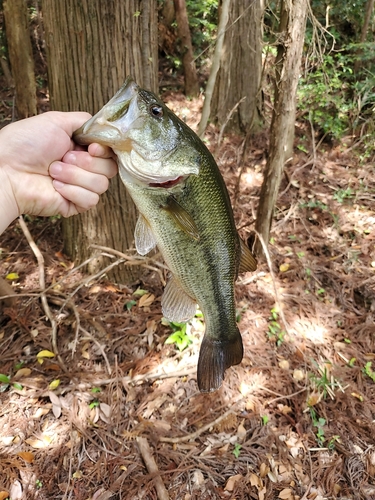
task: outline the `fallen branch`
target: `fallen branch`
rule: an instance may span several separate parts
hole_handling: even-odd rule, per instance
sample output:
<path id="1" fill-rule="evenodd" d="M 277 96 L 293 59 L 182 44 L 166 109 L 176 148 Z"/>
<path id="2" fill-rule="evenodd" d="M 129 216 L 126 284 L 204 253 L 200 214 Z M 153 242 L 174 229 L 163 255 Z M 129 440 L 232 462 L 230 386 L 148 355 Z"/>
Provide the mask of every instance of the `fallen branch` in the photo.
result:
<path id="1" fill-rule="evenodd" d="M 219 423 L 230 415 L 234 413 L 234 406 L 232 408 L 208 424 L 207 424 L 196 431 L 190 434 L 183 436 L 174 438 L 162 437 L 158 438 L 162 442 L 176 444 L 193 440 L 211 428 L 219 424 Z"/>
<path id="2" fill-rule="evenodd" d="M 19 218 L 19 223 L 22 230 L 37 260 L 39 273 L 39 282 L 41 291 L 40 295 L 43 308 L 46 315 L 51 324 L 52 331 L 51 333 L 53 350 L 57 358 L 62 369 L 66 372 L 68 371 L 59 353 L 57 343 L 57 324 L 48 304 L 46 293 L 44 264 L 44 260 L 43 256 L 32 237 L 30 232 L 21 214 Z"/>
<path id="3" fill-rule="evenodd" d="M 157 494 L 159 500 L 169 500 L 169 495 L 162 480 L 156 463 L 152 455 L 151 449 L 146 438 L 140 437 L 138 436 L 136 439 L 140 453 L 148 471 L 150 474 L 154 475 L 155 486 Z"/>

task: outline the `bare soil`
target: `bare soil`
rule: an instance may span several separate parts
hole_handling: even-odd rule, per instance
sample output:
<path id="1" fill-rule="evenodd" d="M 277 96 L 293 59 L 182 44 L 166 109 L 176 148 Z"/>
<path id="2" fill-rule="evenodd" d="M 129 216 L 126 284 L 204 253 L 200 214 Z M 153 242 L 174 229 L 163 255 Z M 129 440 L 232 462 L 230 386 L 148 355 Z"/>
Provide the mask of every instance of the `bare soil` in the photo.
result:
<path id="1" fill-rule="evenodd" d="M 45 262 L 41 268 L 17 220 L 0 238 L 0 275 L 4 277 L 16 272 L 19 277 L 9 280 L 18 296 L 16 304 L 0 312 L 0 373 L 11 378 L 0 383 L 0 498 L 101 500 L 112 499 L 237 499 L 375 499 L 375 223 L 374 206 L 375 166 L 360 160 L 355 145 L 320 146 L 314 154 L 306 154 L 298 148 L 314 149 L 303 141 L 308 132 L 298 123 L 295 156 L 286 167 L 275 214 L 268 260 L 261 261 L 256 272 L 239 276 L 236 289 L 239 324 L 245 347 L 243 363 L 228 370 L 221 390 L 211 394 L 198 393 L 195 372 L 203 326 L 198 317 L 187 327 L 192 343 L 181 352 L 172 344 L 164 344 L 172 329 L 163 323 L 160 304 L 164 274 L 157 255 L 138 284 L 112 283 L 104 275 L 87 276 L 63 254 L 59 219 L 24 219 Z M 255 137 L 244 156 L 242 138 L 225 134 L 219 146 L 219 131 L 210 126 L 206 141 L 216 158 L 232 197 L 237 226 L 243 238 L 251 237 L 268 145 L 266 134 Z M 182 94 L 166 94 L 166 102 L 195 130 L 202 104 L 200 100 L 186 101 Z M 43 305 L 40 281 L 40 269 L 44 269 L 46 286 Z M 148 461 L 155 460 L 153 471 Z"/>

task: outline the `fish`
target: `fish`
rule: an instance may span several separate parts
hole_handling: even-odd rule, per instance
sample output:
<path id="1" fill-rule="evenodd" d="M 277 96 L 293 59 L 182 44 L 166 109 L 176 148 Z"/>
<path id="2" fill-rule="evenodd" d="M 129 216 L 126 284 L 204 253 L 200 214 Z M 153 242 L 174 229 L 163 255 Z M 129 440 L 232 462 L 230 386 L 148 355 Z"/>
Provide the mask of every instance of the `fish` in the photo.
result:
<path id="1" fill-rule="evenodd" d="M 163 316 L 172 322 L 185 322 L 194 317 L 198 304 L 205 321 L 205 332 L 201 343 L 197 367 L 197 381 L 200 392 L 213 392 L 221 386 L 227 369 L 240 363 L 243 357 L 243 343 L 236 321 L 234 286 L 239 273 L 256 269 L 257 263 L 249 248 L 239 236 L 236 228 L 229 195 L 221 173 L 211 153 L 198 136 L 181 120 L 153 93 L 141 87 L 129 76 L 122 87 L 104 107 L 76 131 L 73 136 L 75 142 L 82 145 L 88 145 L 94 142 L 111 147 L 116 156 L 121 179 L 139 211 L 134 237 L 136 250 L 141 255 L 145 255 L 157 246 L 163 257 L 170 273 L 161 301 Z"/>

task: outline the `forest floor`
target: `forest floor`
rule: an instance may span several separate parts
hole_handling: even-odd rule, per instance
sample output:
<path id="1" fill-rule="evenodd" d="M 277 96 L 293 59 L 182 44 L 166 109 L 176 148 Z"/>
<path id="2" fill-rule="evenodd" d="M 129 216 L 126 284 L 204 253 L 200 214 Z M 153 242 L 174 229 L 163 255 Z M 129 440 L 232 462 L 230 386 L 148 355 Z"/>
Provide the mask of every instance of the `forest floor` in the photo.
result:
<path id="1" fill-rule="evenodd" d="M 196 382 L 196 364 L 204 325 L 198 316 L 186 328 L 191 342 L 182 352 L 173 344 L 164 343 L 173 331 L 162 319 L 160 300 L 165 275 L 145 268 L 142 281 L 133 285 L 110 282 L 103 273 L 87 276 L 62 254 L 61 223 L 58 219 L 24 219 L 43 258 L 46 286 L 44 296 L 56 327 L 53 333 L 40 290 L 40 267 L 18 221 L 0 237 L 0 275 L 8 278 L 18 296 L 16 304 L 0 313 L 0 499 L 74 499 L 78 500 L 137 499 L 205 500 L 212 499 L 304 500 L 309 499 L 375 499 L 375 216 L 374 212 L 375 166 L 360 159 L 352 144 L 322 145 L 311 155 L 300 150 L 314 150 L 301 123 L 297 128 L 295 156 L 285 169 L 273 225 L 269 261 L 261 261 L 256 272 L 239 276 L 235 292 L 245 353 L 242 363 L 227 370 L 223 388 L 212 394 L 199 394 Z M 206 136 L 231 194 L 237 226 L 244 239 L 251 235 L 268 147 L 266 134 L 255 138 L 243 160 L 241 138 L 227 134 L 218 146 L 219 131 L 211 127 Z M 181 94 L 166 94 L 166 102 L 195 130 L 199 117 L 201 100 L 186 101 Z M 54 357 L 54 335 L 60 358 Z M 155 471 L 145 465 L 154 459 Z"/>

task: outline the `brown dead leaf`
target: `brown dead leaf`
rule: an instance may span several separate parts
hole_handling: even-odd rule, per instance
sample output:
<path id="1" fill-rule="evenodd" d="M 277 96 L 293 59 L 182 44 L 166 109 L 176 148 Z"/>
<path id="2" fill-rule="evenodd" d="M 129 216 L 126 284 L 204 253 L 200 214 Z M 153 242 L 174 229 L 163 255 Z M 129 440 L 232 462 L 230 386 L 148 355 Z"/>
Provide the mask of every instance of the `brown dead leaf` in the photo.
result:
<path id="1" fill-rule="evenodd" d="M 12 380 L 18 380 L 23 377 L 29 376 L 30 375 L 32 370 L 28 368 L 22 368 L 18 370 L 12 378 Z"/>
<path id="2" fill-rule="evenodd" d="M 256 474 L 252 473 L 250 475 L 250 482 L 251 486 L 256 486 L 258 488 L 262 486 L 262 482 L 261 480 Z"/>
<path id="3" fill-rule="evenodd" d="M 289 499 L 293 500 L 293 493 L 291 489 L 289 488 L 285 488 L 279 493 L 278 498 L 279 498 L 283 500 L 289 500 Z"/>
<path id="4" fill-rule="evenodd" d="M 9 496 L 9 492 L 5 491 L 0 491 L 0 500 L 4 500 L 8 498 Z"/>
<path id="5" fill-rule="evenodd" d="M 33 448 L 38 449 L 43 449 L 49 446 L 52 440 L 53 439 L 49 436 L 45 435 L 40 439 L 36 438 L 30 438 L 25 441 L 28 444 Z"/>
<path id="6" fill-rule="evenodd" d="M 34 458 L 35 458 L 33 453 L 26 451 L 22 452 L 22 451 L 17 454 L 20 458 L 21 458 L 26 462 L 31 464 L 32 462 L 33 464 Z"/>
<path id="7" fill-rule="evenodd" d="M 236 483 L 244 477 L 240 474 L 236 474 L 238 475 L 231 476 L 228 480 L 224 488 L 225 492 L 226 491 L 232 492 L 234 490 L 235 486 Z"/>
<path id="8" fill-rule="evenodd" d="M 263 478 L 269 473 L 270 469 L 265 463 L 262 463 L 260 467 L 260 477 Z"/>
<path id="9" fill-rule="evenodd" d="M 156 295 L 147 293 L 147 294 L 141 296 L 138 302 L 138 306 L 141 307 L 146 307 L 151 305 L 155 299 L 155 296 Z"/>

